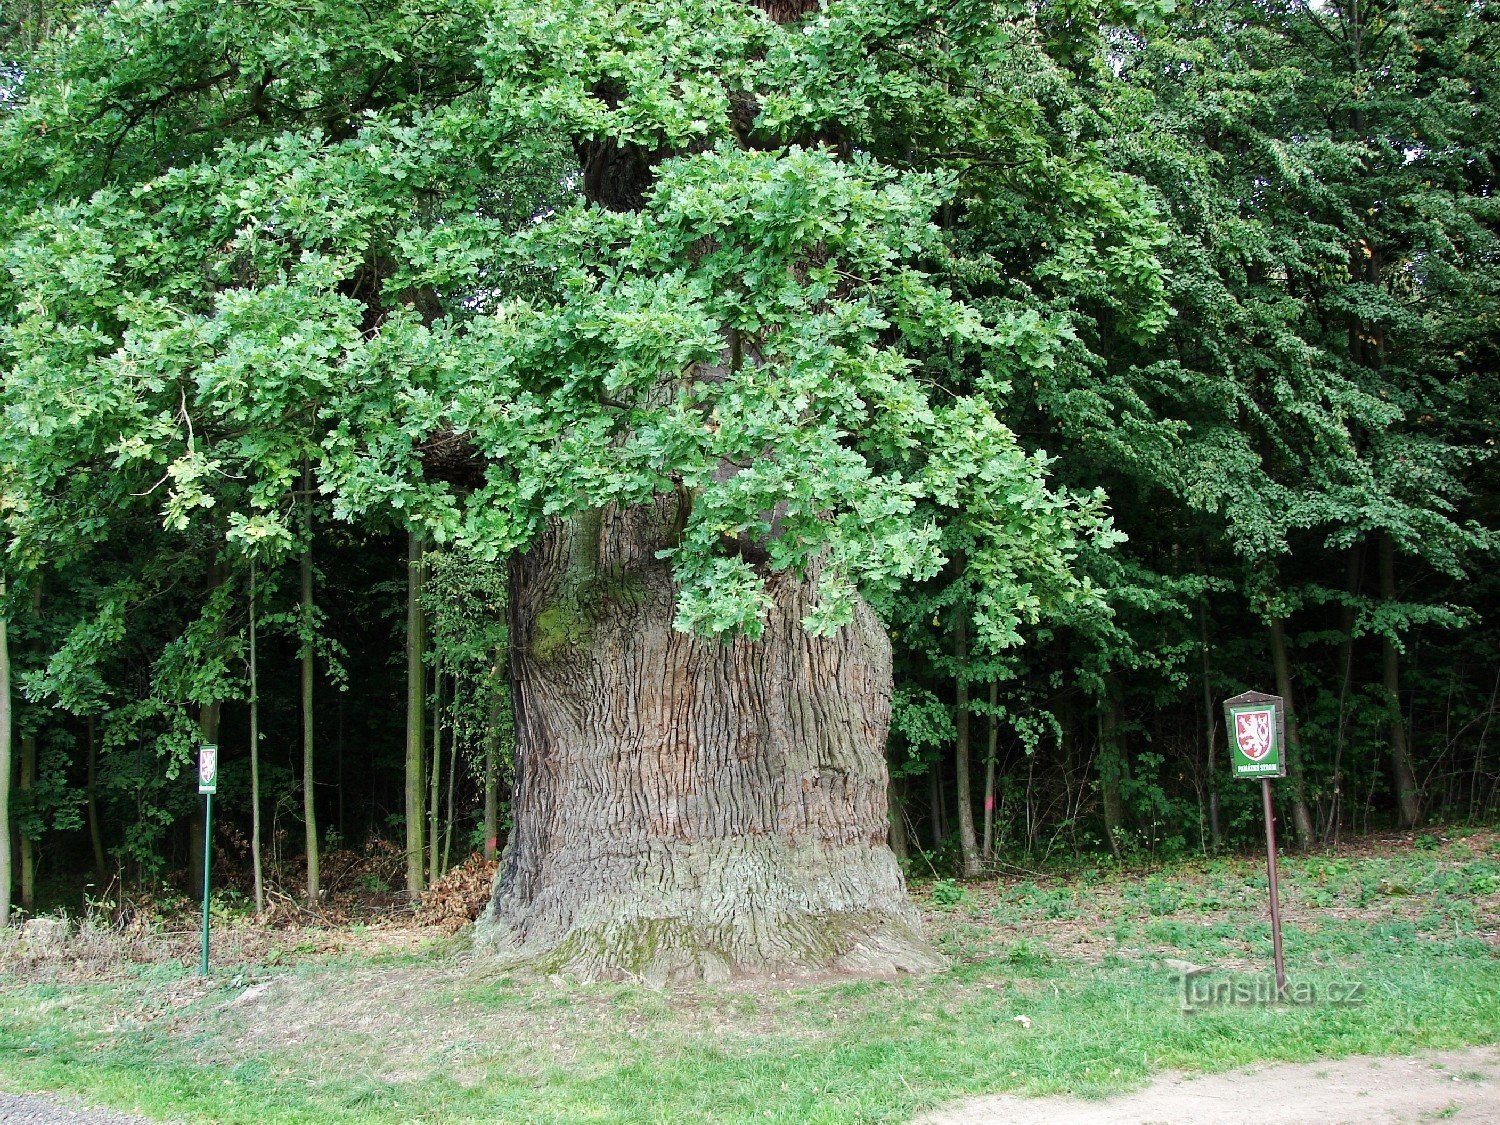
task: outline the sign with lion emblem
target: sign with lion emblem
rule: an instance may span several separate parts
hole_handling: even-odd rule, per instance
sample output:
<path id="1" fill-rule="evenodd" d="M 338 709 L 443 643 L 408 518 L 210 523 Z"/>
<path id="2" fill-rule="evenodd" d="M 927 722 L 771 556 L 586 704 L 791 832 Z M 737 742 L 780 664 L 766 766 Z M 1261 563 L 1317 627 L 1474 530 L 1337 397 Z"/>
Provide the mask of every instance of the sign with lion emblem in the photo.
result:
<path id="1" fill-rule="evenodd" d="M 1248 692 L 1225 702 L 1225 711 L 1233 770 L 1235 777 L 1269 778 L 1285 776 L 1282 748 L 1284 737 L 1284 723 L 1281 698 L 1254 692 Z"/>

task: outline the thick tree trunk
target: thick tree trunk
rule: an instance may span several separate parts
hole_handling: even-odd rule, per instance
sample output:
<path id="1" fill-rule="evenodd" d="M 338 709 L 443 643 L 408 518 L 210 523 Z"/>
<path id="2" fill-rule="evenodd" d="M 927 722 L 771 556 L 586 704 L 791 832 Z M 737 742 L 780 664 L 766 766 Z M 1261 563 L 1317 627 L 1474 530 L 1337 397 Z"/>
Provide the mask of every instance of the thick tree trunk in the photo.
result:
<path id="1" fill-rule="evenodd" d="M 1394 787 L 1398 803 L 1399 823 L 1404 828 L 1416 826 L 1420 820 L 1420 802 L 1400 700 L 1399 652 L 1393 639 L 1382 637 L 1383 683 L 1388 696 L 1391 717 L 1388 726 L 1388 738 Z M 1379 539 L 1379 576 L 1382 599 L 1388 603 L 1396 601 L 1394 571 L 1394 544 L 1390 535 L 1384 532 Z"/>
<path id="2" fill-rule="evenodd" d="M 922 970 L 941 964 L 920 936 L 898 864 L 889 847 L 884 746 L 889 719 L 892 662 L 886 634 L 867 607 L 833 638 L 816 638 L 803 629 L 817 577 L 776 576 L 762 638 L 704 639 L 676 632 L 670 564 L 656 557 L 677 523 L 677 500 L 666 497 L 651 505 L 586 514 L 546 531 L 531 551 L 511 562 L 510 657 L 516 736 L 514 823 L 490 905 L 478 924 L 480 944 L 523 956 L 539 967 L 593 978 L 724 979 L 732 973 L 835 968 L 854 971 Z"/>
<path id="3" fill-rule="evenodd" d="M 407 896 L 412 901 L 419 899 L 424 889 L 423 815 L 423 748 L 425 697 L 423 655 L 425 650 L 424 623 L 421 603 L 423 555 L 423 541 L 420 533 L 410 532 L 408 539 L 408 592 L 406 658 L 407 667 L 405 812 L 406 826 Z"/>
<path id="4" fill-rule="evenodd" d="M 7 590 L 5 578 L 0 576 L 0 926 L 8 925 L 10 920 L 13 872 L 11 849 L 10 787 L 12 771 L 12 709 L 8 623 L 3 606 Z"/>

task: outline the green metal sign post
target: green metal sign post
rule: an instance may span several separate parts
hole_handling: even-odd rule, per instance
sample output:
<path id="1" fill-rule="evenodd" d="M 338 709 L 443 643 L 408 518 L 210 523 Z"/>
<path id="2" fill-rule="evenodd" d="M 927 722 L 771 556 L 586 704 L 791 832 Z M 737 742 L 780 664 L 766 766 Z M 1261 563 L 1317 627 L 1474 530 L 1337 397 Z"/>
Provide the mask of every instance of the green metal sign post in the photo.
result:
<path id="1" fill-rule="evenodd" d="M 1277 866 L 1277 850 L 1270 779 L 1285 776 L 1284 745 L 1284 710 L 1282 697 L 1250 691 L 1225 701 L 1224 706 L 1234 776 L 1238 778 L 1257 778 L 1261 780 L 1267 844 L 1268 876 L 1275 972 L 1278 999 L 1286 990 Z"/>
<path id="2" fill-rule="evenodd" d="M 201 974 L 206 977 L 209 973 L 211 842 L 213 796 L 217 789 L 218 746 L 204 742 L 199 749 L 198 774 L 198 792 L 205 796 L 202 920 L 202 943 Z"/>

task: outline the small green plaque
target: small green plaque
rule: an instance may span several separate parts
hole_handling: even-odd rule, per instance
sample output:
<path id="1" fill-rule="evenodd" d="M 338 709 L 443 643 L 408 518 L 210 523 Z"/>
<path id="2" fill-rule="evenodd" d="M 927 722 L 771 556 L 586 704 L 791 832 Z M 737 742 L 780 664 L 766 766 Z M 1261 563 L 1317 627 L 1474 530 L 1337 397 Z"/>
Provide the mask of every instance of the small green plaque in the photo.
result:
<path id="1" fill-rule="evenodd" d="M 218 752 L 218 745 L 205 743 L 200 746 L 198 766 L 198 793 L 203 794 L 211 794 L 216 793 L 218 764 L 217 760 Z"/>
<path id="2" fill-rule="evenodd" d="M 1233 775 L 1242 778 L 1277 778 L 1285 776 L 1283 699 L 1257 692 L 1247 692 L 1224 702 L 1226 725 L 1228 730 Z"/>

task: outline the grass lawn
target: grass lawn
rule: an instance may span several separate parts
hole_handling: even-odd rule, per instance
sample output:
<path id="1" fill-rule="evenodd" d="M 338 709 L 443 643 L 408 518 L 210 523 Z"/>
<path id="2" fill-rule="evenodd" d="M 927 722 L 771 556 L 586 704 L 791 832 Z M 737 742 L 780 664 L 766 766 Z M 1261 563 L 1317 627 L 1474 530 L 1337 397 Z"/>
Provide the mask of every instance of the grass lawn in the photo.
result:
<path id="1" fill-rule="evenodd" d="M 1287 859 L 1283 879 L 1288 977 L 1316 997 L 1305 1005 L 1215 1005 L 1184 1013 L 1183 963 L 1211 970 L 1201 981 L 1249 981 L 1270 966 L 1263 868 L 1248 856 L 1182 864 L 1149 873 L 1104 869 L 967 884 L 918 884 L 912 889 L 952 969 L 923 978 L 762 980 L 657 992 L 635 984 L 588 985 L 508 976 L 469 954 L 463 938 L 407 929 L 300 930 L 257 945 L 231 929 L 215 938 L 239 963 L 217 963 L 209 982 L 198 980 L 190 932 L 138 944 L 140 960 L 101 965 L 74 955 L 37 960 L 0 949 L 0 1089 L 70 1092 L 98 1105 L 164 1117 L 232 1122 L 470 1120 L 897 1122 L 957 1097 L 988 1093 L 1104 1095 L 1134 1087 L 1161 1069 L 1214 1071 L 1267 1061 L 1401 1052 L 1500 1041 L 1500 835 L 1451 832 L 1347 854 Z"/>

